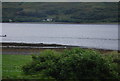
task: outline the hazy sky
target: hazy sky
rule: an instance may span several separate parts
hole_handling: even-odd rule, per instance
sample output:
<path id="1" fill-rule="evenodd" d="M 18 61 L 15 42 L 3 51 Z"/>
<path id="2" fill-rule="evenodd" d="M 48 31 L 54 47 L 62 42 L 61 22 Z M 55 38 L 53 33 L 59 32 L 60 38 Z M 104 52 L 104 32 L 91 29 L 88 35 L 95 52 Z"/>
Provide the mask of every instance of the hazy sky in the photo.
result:
<path id="1" fill-rule="evenodd" d="M 0 0 L 0 1 L 5 2 L 116 2 L 120 1 L 120 0 Z"/>

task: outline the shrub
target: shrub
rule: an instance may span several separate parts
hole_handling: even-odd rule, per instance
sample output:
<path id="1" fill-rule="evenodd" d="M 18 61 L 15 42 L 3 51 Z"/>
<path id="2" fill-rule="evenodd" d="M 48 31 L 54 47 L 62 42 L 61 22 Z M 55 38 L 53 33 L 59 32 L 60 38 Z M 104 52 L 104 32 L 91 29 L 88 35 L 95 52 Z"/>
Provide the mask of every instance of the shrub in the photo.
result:
<path id="1" fill-rule="evenodd" d="M 24 73 L 33 75 L 34 74 L 39 75 L 41 73 L 46 74 L 44 75 L 49 76 L 59 81 L 65 81 L 69 80 L 76 81 L 105 81 L 109 81 L 113 79 L 117 80 L 115 81 L 119 80 L 118 73 L 114 68 L 117 68 L 115 67 L 115 63 L 113 63 L 113 61 L 103 56 L 98 52 L 93 50 L 87 49 L 76 48 L 69 50 L 65 50 L 65 51 L 61 53 L 51 50 L 47 50 L 42 53 L 39 55 L 38 56 L 34 55 L 32 57 L 33 60 L 32 63 L 27 64 L 22 68 Z"/>

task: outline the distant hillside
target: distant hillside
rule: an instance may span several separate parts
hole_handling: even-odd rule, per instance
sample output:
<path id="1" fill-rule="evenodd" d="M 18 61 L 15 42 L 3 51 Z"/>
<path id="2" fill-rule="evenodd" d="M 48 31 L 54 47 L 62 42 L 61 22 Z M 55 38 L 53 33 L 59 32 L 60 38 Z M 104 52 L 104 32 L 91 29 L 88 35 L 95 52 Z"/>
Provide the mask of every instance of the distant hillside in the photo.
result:
<path id="1" fill-rule="evenodd" d="M 83 3 L 77 2 L 3 2 L 2 6 L 3 11 L 2 12 L 3 22 L 57 22 L 74 23 L 116 23 L 118 20 L 118 3 L 116 2 L 81 2 Z"/>

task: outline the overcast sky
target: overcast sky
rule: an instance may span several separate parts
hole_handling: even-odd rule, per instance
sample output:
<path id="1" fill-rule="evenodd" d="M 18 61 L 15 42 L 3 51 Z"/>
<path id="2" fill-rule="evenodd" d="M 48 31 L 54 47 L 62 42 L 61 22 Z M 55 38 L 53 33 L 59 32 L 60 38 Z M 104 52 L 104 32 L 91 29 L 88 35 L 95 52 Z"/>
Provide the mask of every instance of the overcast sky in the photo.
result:
<path id="1" fill-rule="evenodd" d="M 120 0 L 0 0 L 0 1 L 5 2 L 116 2 L 120 1 Z"/>

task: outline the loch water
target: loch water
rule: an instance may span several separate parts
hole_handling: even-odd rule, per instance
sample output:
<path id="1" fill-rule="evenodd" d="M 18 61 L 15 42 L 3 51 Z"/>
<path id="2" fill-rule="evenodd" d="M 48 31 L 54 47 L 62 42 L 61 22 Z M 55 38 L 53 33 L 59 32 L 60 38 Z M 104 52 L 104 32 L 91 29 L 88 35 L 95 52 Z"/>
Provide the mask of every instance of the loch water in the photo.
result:
<path id="1" fill-rule="evenodd" d="M 118 50 L 118 25 L 116 24 L 40 24 L 22 23 L 2 23 L 2 33 L 3 35 L 7 35 L 6 37 L 2 37 L 2 42 L 12 42 L 29 43 L 37 43 L 54 44 L 72 45 L 74 46 L 82 46 L 90 48 L 107 49 Z"/>

